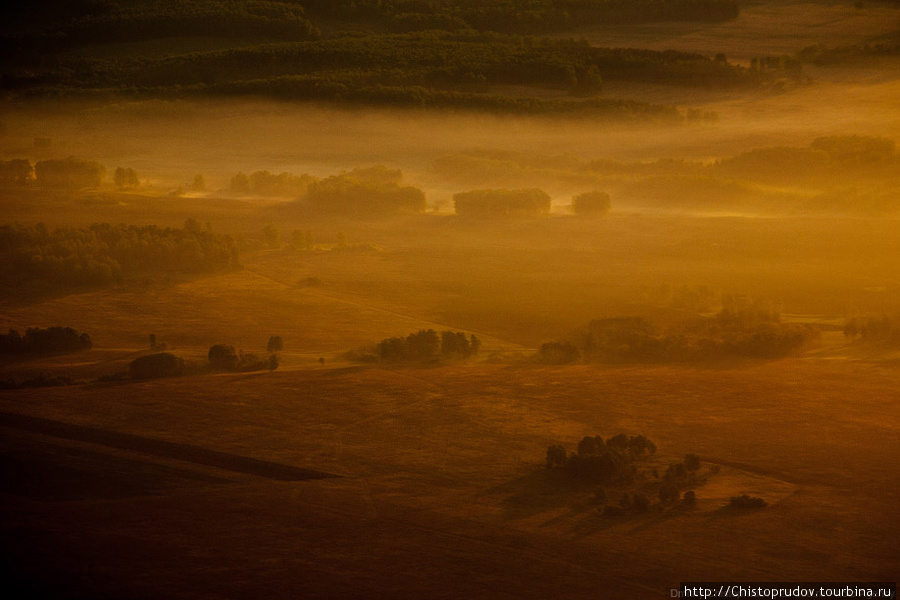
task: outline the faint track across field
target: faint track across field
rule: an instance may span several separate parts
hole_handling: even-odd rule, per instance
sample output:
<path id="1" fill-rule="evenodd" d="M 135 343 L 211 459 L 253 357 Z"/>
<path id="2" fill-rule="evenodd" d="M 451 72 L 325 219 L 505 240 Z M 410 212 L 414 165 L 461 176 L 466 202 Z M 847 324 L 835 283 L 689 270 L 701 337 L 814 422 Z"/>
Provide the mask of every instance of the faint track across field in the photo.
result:
<path id="1" fill-rule="evenodd" d="M 163 458 L 179 460 L 230 471 L 283 481 L 299 481 L 334 477 L 338 475 L 232 454 L 207 449 L 191 445 L 171 442 L 103 429 L 89 427 L 14 413 L 0 412 L 0 426 L 64 439 L 91 443 L 146 454 Z"/>

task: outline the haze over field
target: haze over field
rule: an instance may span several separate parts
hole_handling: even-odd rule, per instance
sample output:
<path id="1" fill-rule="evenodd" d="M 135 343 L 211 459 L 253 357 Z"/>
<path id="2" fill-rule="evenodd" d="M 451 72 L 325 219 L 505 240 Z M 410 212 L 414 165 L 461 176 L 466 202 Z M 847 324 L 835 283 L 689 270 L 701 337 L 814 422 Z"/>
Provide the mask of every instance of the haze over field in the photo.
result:
<path id="1" fill-rule="evenodd" d="M 6 10 L 0 33 L 0 333 L 0 520 L 4 580 L 20 598 L 663 598 L 683 580 L 897 582 L 900 419 L 900 5 L 895 1 L 608 0 L 197 2 L 96 2 L 41 2 Z"/>

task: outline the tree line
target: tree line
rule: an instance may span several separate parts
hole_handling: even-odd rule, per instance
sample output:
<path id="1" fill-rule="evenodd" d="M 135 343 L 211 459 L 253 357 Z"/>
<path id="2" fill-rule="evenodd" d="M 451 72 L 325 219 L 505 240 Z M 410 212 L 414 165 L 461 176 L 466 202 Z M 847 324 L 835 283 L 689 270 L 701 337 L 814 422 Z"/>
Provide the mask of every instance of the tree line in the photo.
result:
<path id="1" fill-rule="evenodd" d="M 535 216 L 549 214 L 551 206 L 551 197 L 541 189 L 522 189 L 518 190 L 500 189 L 486 189 L 457 193 L 453 195 L 454 208 L 457 215 L 485 218 L 516 216 Z"/>
<path id="2" fill-rule="evenodd" d="M 678 114 L 674 107 L 596 98 L 606 78 L 678 84 L 714 86 L 752 84 L 773 76 L 694 53 L 592 47 L 584 40 L 545 38 L 463 29 L 357 35 L 337 35 L 333 37 L 290 42 L 282 41 L 220 50 L 169 55 L 159 58 L 95 57 L 57 57 L 52 61 L 42 61 L 31 70 L 7 74 L 3 81 L 9 90 L 28 95 L 52 95 L 98 89 L 159 96 L 212 95 L 258 95 L 291 100 L 320 100 L 353 104 L 415 106 L 527 113 L 570 113 L 650 119 Z M 548 99 L 537 96 L 491 92 L 492 86 L 515 85 L 566 90 L 573 98 Z"/>
<path id="3" fill-rule="evenodd" d="M 756 82 L 763 74 L 697 53 L 591 46 L 585 40 L 529 37 L 471 30 L 451 31 L 432 30 L 400 34 L 375 34 L 267 44 L 171 56 L 164 59 L 80 59 L 62 63 L 53 78 L 59 85 L 133 87 L 211 86 L 228 82 L 275 81 L 289 76 L 316 75 L 316 82 L 332 82 L 359 89 L 380 84 L 391 87 L 418 86 L 437 89 L 482 90 L 485 85 L 514 84 L 562 89 L 582 94 L 600 91 L 603 78 L 714 86 Z"/>
<path id="4" fill-rule="evenodd" d="M 74 157 L 69 157 L 65 159 L 55 159 L 39 161 L 32 166 L 31 161 L 24 159 L 0 160 L 0 182 L 9 185 L 28 185 L 33 183 L 45 187 L 72 189 L 91 188 L 98 188 L 105 177 L 106 171 L 102 165 L 95 161 L 84 160 Z M 117 170 L 117 176 L 126 177 L 133 174 L 123 170 L 121 174 Z"/>
<path id="5" fill-rule="evenodd" d="M 478 354 L 481 346 L 481 340 L 473 334 L 467 335 L 461 332 L 447 331 L 438 332 L 432 329 L 412 333 L 404 337 L 397 337 L 385 338 L 375 346 L 373 354 L 361 357 L 364 361 L 369 356 L 382 363 L 427 363 L 442 360 L 459 360 L 466 359 Z"/>
<path id="6" fill-rule="evenodd" d="M 720 21 L 736 18 L 739 14 L 738 3 L 732 0 L 495 0 L 491 2 L 480 2 L 476 0 L 306 0 L 309 14 L 347 21 L 374 21 L 383 27 L 397 31 L 424 29 L 472 29 L 527 33 L 555 31 L 582 24 L 640 23 L 662 21 Z"/>
<path id="7" fill-rule="evenodd" d="M 900 315 L 883 315 L 878 317 L 872 316 L 851 318 L 844 323 L 843 332 L 847 339 L 870 346 L 886 348 L 900 348 Z"/>
<path id="8" fill-rule="evenodd" d="M 0 334 L 0 354 L 11 355 L 44 355 L 69 353 L 90 349 L 94 346 L 88 333 L 81 333 L 70 327 L 54 326 L 47 328 L 27 328 L 24 335 L 11 328 L 7 334 Z"/>
<path id="9" fill-rule="evenodd" d="M 303 7 L 297 3 L 262 0 L 243 1 L 199 0 L 137 1 L 105 0 L 101 2 L 53 2 L 56 6 L 48 9 L 46 1 L 32 8 L 24 6 L 14 10 L 12 20 L 15 25 L 0 38 L 0 47 L 17 51 L 21 57 L 27 59 L 35 53 L 68 48 L 77 44 L 127 42 L 179 36 L 223 36 L 243 38 L 261 36 L 278 39 L 297 40 L 318 37 L 319 31 L 306 17 Z"/>
<path id="10" fill-rule="evenodd" d="M 17 286 L 32 282 L 40 282 L 50 287 L 99 286 L 121 282 L 133 276 L 157 273 L 201 273 L 231 270 L 239 267 L 238 250 L 231 236 L 204 230 L 194 219 L 188 219 L 184 228 L 163 228 L 151 225 L 146 226 L 95 224 L 88 227 L 49 229 L 42 224 L 32 226 L 14 225 L 0 226 L 0 279 L 4 284 L 6 293 L 12 293 Z"/>
<path id="11" fill-rule="evenodd" d="M 811 325 L 782 323 L 777 313 L 753 308 L 735 309 L 725 308 L 713 318 L 688 321 L 664 330 L 642 317 L 624 317 L 597 319 L 588 324 L 570 340 L 546 342 L 539 349 L 536 360 L 545 364 L 567 364 L 581 362 L 623 363 L 632 362 L 686 362 L 719 360 L 725 358 L 743 358 L 766 359 L 782 358 L 800 350 L 819 339 L 820 331 Z"/>

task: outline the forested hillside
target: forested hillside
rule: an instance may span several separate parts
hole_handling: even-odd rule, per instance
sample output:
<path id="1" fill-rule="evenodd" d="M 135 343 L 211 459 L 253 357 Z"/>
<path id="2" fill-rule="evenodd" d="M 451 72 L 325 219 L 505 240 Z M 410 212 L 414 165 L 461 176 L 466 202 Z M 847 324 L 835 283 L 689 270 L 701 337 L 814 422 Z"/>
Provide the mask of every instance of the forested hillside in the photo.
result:
<path id="1" fill-rule="evenodd" d="M 69 3 L 45 2 L 15 8 L 0 31 L 0 45 L 8 58 L 2 64 L 2 88 L 11 97 L 52 96 L 107 92 L 156 97 L 247 95 L 356 104 L 465 108 L 524 113 L 576 113 L 597 115 L 672 118 L 671 110 L 636 100 L 599 98 L 605 79 L 714 87 L 755 84 L 785 74 L 777 70 L 751 70 L 728 63 L 723 55 L 712 57 L 692 53 L 594 47 L 577 38 L 533 36 L 558 35 L 575 25 L 659 21 L 723 20 L 738 16 L 737 3 L 726 0 L 510 0 L 488 3 L 459 0 L 447 1 L 278 2 L 261 0 L 250 2 L 216 1 L 105 1 Z M 210 40 L 200 49 L 191 41 L 199 38 Z"/>

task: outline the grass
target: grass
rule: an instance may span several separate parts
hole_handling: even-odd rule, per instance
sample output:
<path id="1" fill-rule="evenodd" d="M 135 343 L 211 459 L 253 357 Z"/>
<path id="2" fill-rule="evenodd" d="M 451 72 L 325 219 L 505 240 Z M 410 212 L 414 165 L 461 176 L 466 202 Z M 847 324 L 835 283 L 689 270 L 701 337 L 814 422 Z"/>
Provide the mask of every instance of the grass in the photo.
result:
<path id="1" fill-rule="evenodd" d="M 5 409 L 177 442 L 201 440 L 210 449 L 339 473 L 347 480 L 290 485 L 241 479 L 223 487 L 188 486 L 154 497 L 140 495 L 103 505 L 103 519 L 113 516 L 96 539 L 81 544 L 89 571 L 105 560 L 112 575 L 101 585 L 141 590 L 132 552 L 106 555 L 122 536 L 144 541 L 172 556 L 190 556 L 186 565 L 155 557 L 148 573 L 190 597 L 201 583 L 221 592 L 246 589 L 260 595 L 272 591 L 266 579 L 276 573 L 284 593 L 330 589 L 349 594 L 368 585 L 404 593 L 472 593 L 481 598 L 506 588 L 525 597 L 538 597 L 556 583 L 582 598 L 584 581 L 637 598 L 646 587 L 659 591 L 686 575 L 754 579 L 817 578 L 888 579 L 893 575 L 896 525 L 889 509 L 900 468 L 893 452 L 900 416 L 890 399 L 898 383 L 896 369 L 840 362 L 791 360 L 738 369 L 614 368 L 578 367 L 552 368 L 464 365 L 425 370 L 341 369 L 294 370 L 254 375 L 215 375 L 103 387 L 18 392 L 1 398 Z M 607 520 L 583 509 L 590 490 L 543 495 L 527 479 L 543 471 L 543 451 L 549 443 L 570 443 L 583 433 L 644 432 L 660 444 L 661 460 L 697 451 L 705 464 L 722 464 L 721 472 L 698 489 L 698 511 Z M 101 517 L 97 502 L 43 507 L 8 498 L 33 529 L 69 513 L 62 537 L 95 530 Z M 757 513 L 735 516 L 716 512 L 737 492 L 764 497 L 771 506 Z M 233 570 L 237 582 L 214 582 L 214 565 Z M 626 581 L 594 572 L 599 560 L 613 572 L 630 573 Z M 473 577 L 452 581 L 459 569 L 470 569 Z M 442 564 L 420 573 L 426 558 Z M 512 564 L 532 563 L 528 577 Z M 503 574 L 491 584 L 487 573 Z"/>

